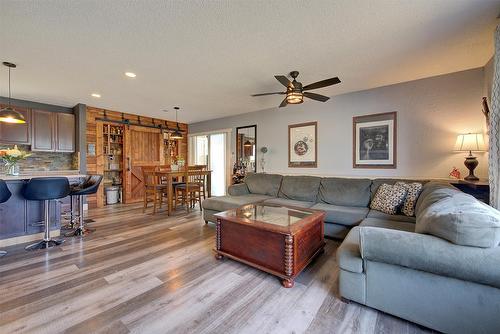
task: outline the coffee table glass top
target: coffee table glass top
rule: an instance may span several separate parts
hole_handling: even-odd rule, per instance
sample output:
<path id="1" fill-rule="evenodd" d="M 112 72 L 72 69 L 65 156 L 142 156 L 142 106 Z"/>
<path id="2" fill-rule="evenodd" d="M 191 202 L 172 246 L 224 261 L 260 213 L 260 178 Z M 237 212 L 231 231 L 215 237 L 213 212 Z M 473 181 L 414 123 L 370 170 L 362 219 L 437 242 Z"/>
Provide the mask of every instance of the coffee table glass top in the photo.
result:
<path id="1" fill-rule="evenodd" d="M 279 206 L 275 206 L 260 204 L 251 204 L 235 209 L 232 213 L 236 218 L 243 219 L 247 219 L 284 227 L 292 225 L 313 214 L 313 211 L 307 211 L 296 208 L 290 208 Z"/>

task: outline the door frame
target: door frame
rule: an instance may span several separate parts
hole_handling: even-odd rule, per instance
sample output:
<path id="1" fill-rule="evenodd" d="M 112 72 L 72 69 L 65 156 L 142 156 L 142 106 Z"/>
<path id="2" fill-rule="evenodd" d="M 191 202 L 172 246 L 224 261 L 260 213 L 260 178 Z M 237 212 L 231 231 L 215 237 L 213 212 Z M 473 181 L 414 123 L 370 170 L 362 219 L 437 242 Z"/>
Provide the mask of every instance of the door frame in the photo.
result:
<path id="1" fill-rule="evenodd" d="M 227 194 L 227 188 L 231 185 L 232 175 L 232 169 L 235 152 L 232 149 L 233 136 L 232 138 L 233 128 L 226 128 L 223 129 L 208 131 L 193 133 L 188 134 L 188 156 L 191 151 L 189 147 L 191 140 L 189 140 L 191 137 L 200 136 L 209 136 L 214 134 L 218 134 L 225 133 L 226 135 L 226 141 L 225 146 L 226 154 L 226 163 L 225 161 L 226 169 L 226 187 L 225 191 Z M 210 139 L 208 139 L 208 162 L 210 167 Z"/>

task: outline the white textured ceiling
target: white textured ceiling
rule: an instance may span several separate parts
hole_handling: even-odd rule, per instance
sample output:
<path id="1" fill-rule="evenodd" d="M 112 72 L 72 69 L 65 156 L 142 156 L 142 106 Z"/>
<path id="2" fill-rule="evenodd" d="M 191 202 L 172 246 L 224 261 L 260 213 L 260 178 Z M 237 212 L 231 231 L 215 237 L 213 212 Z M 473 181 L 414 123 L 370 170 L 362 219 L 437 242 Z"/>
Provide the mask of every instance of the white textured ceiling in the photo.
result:
<path id="1" fill-rule="evenodd" d="M 280 96 L 252 98 L 249 94 L 282 90 L 281 86 L 272 76 L 300 70 L 299 81 L 305 84 L 338 75 L 343 82 L 339 85 L 314 91 L 328 96 L 483 66 L 493 54 L 493 33 L 500 7 L 500 0 L 426 0 L 262 1 L 234 0 L 230 1 L 102 0 L 19 1 L 0 0 L 0 60 L 16 62 L 18 67 L 13 74 L 13 96 L 17 98 L 68 106 L 72 106 L 79 102 L 99 107 L 162 118 L 173 118 L 160 110 L 180 105 L 179 121 L 193 122 L 273 107 L 281 102 Z M 0 95 L 7 96 L 7 70 L 1 69 Z M 135 80 L 124 77 L 125 70 L 137 73 Z M 94 91 L 102 94 L 101 100 L 89 97 Z"/>

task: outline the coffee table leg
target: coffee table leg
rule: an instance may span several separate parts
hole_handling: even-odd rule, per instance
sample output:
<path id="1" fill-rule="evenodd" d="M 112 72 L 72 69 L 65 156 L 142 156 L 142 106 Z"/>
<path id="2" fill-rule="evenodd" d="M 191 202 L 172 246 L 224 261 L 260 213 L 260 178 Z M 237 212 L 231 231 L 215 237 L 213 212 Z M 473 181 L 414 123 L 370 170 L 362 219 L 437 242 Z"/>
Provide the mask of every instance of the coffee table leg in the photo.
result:
<path id="1" fill-rule="evenodd" d="M 282 285 L 286 288 L 292 288 L 294 285 L 294 280 L 290 278 L 290 279 L 287 278 L 282 280 Z"/>
<path id="2" fill-rule="evenodd" d="M 214 257 L 216 258 L 214 259 L 221 260 L 225 257 L 224 256 L 218 253 L 215 253 Z"/>

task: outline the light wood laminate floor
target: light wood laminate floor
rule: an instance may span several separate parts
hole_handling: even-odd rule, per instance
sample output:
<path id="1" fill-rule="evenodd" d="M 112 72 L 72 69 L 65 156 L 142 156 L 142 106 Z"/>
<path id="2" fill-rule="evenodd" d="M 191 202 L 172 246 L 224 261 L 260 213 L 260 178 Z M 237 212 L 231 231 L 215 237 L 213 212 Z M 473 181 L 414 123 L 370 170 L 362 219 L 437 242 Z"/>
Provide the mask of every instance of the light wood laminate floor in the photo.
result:
<path id="1" fill-rule="evenodd" d="M 85 238 L 67 238 L 63 246 L 47 251 L 26 252 L 20 245 L 8 248 L 9 254 L 0 259 L 0 333 L 60 333 L 283 333 L 422 333 L 428 330 L 394 317 L 354 303 L 344 303 L 338 296 L 338 270 L 335 255 L 339 242 L 327 240 L 326 252 L 312 263 L 297 279 L 293 289 L 285 289 L 275 277 L 228 259 L 217 261 L 212 254 L 215 228 L 213 224 L 205 225 L 198 210 L 189 214 L 180 212 L 170 217 L 163 213 L 153 216 L 149 213 L 143 214 L 139 205 L 121 205 L 91 210 L 90 217 L 96 221 L 89 225 L 98 230 Z"/>

